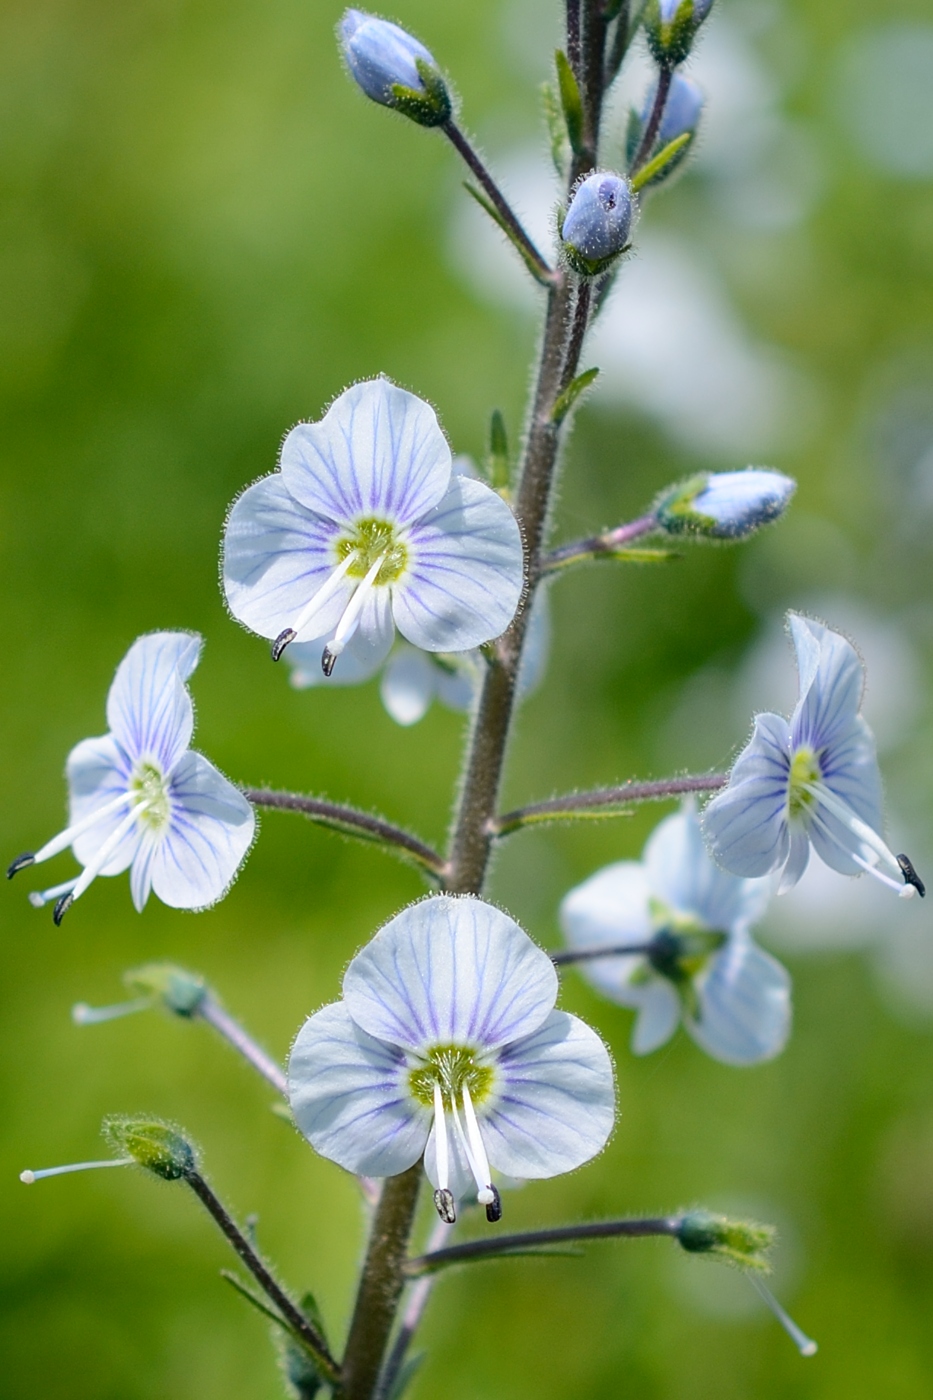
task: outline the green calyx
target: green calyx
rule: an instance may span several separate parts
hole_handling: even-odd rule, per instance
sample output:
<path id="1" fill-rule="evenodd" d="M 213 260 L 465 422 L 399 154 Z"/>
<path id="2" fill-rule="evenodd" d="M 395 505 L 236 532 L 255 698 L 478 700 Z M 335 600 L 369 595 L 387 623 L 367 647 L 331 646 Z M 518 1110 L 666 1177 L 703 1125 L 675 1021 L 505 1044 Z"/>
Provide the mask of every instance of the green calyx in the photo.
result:
<path id="1" fill-rule="evenodd" d="M 164 1180 L 178 1180 L 189 1176 L 197 1169 L 193 1147 L 173 1128 L 158 1121 L 116 1117 L 105 1120 L 104 1134 L 115 1148 Z"/>
<path id="2" fill-rule="evenodd" d="M 172 1013 L 188 1018 L 195 1014 L 208 993 L 207 983 L 200 976 L 168 963 L 153 963 L 128 971 L 124 976 L 124 982 L 132 991 L 159 999 Z"/>
<path id="3" fill-rule="evenodd" d="M 150 762 L 143 761 L 137 765 L 130 783 L 130 788 L 134 796 L 134 804 L 139 810 L 139 820 L 156 831 L 161 830 L 168 822 L 170 815 L 170 802 L 163 775 L 157 767 Z"/>
<path id="4" fill-rule="evenodd" d="M 427 127 L 442 126 L 450 120 L 452 113 L 452 105 L 449 92 L 439 72 L 422 59 L 417 58 L 416 66 L 423 85 L 423 92 L 400 84 L 393 84 L 390 89 L 392 106 L 401 113 L 418 124 Z"/>
<path id="5" fill-rule="evenodd" d="M 700 473 L 666 490 L 656 501 L 654 510 L 659 526 L 671 535 L 695 534 L 699 535 L 708 534 L 716 530 L 718 523 L 715 519 L 694 509 L 696 500 L 707 487 L 709 480 L 709 473 Z"/>
<path id="6" fill-rule="evenodd" d="M 337 542 L 337 552 L 341 562 L 352 553 L 355 557 L 347 572 L 348 577 L 360 579 L 366 575 L 380 557 L 384 556 L 382 565 L 376 577 L 376 585 L 384 585 L 396 581 L 405 570 L 408 558 L 407 548 L 396 536 L 395 528 L 390 522 L 373 517 L 361 519 L 354 524 L 352 533 L 341 537 Z"/>
<path id="7" fill-rule="evenodd" d="M 476 1105 L 483 1102 L 491 1092 L 494 1080 L 494 1072 L 491 1066 L 480 1062 L 476 1051 L 470 1047 L 448 1044 L 431 1047 L 426 1053 L 423 1062 L 409 1071 L 409 1091 L 418 1102 L 433 1109 L 435 1084 L 439 1085 L 444 1102 L 451 1105 L 461 1099 L 464 1085 L 468 1088 L 471 1098 Z"/>
<path id="8" fill-rule="evenodd" d="M 657 928 L 648 946 L 645 965 L 634 974 L 632 982 L 647 982 L 653 974 L 665 978 L 675 988 L 687 1015 L 696 1022 L 700 1020 L 702 1011 L 695 983 L 711 958 L 726 942 L 727 936 L 724 932 L 708 929 L 697 920 L 670 910 L 655 901 L 651 901 L 651 913 Z"/>
<path id="9" fill-rule="evenodd" d="M 570 244 L 561 240 L 561 250 L 568 265 L 578 276 L 586 278 L 598 278 L 606 272 L 625 254 L 632 248 L 631 242 L 626 244 L 616 252 L 602 259 L 587 259 L 575 248 Z"/>
<path id="10" fill-rule="evenodd" d="M 734 1220 L 702 1210 L 697 1210 L 684 1215 L 677 1233 L 677 1238 L 683 1249 L 690 1253 L 705 1254 L 737 1267 L 762 1273 L 771 1272 L 766 1256 L 775 1242 L 776 1232 L 774 1227 L 747 1221 Z"/>
<path id="11" fill-rule="evenodd" d="M 801 747 L 794 753 L 790 767 L 788 794 L 788 815 L 792 818 L 801 818 L 813 807 L 815 800 L 813 793 L 808 790 L 808 785 L 819 782 L 822 776 L 818 758 L 814 751 L 808 747 Z"/>
<path id="12" fill-rule="evenodd" d="M 649 0 L 644 19 L 644 28 L 650 52 L 661 69 L 672 69 L 685 61 L 689 55 L 698 26 L 695 20 L 693 0 L 682 0 L 672 19 L 666 22 L 662 20 L 658 0 Z"/>

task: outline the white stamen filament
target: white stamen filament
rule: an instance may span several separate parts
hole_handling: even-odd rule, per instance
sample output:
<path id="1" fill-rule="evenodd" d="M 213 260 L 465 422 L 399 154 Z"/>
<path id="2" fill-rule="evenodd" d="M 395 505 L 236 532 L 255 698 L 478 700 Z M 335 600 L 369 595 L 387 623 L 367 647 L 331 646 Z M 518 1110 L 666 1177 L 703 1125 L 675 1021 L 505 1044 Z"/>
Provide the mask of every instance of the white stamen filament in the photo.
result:
<path id="1" fill-rule="evenodd" d="M 375 561 L 357 587 L 346 606 L 335 631 L 333 638 L 327 643 L 326 650 L 331 656 L 339 656 L 353 636 L 358 628 L 363 608 L 380 572 L 388 551 L 384 551 Z"/>
<path id="2" fill-rule="evenodd" d="M 32 1184 L 41 1179 L 74 1172 L 102 1168 L 117 1167 L 133 1164 L 134 1159 L 130 1157 L 126 1158 L 84 1162 L 37 1170 L 25 1170 L 20 1173 L 19 1180 L 25 1184 Z"/>
<path id="3" fill-rule="evenodd" d="M 50 887 L 43 891 L 33 891 L 29 893 L 28 898 L 31 905 L 35 908 L 42 908 L 47 904 L 72 891 L 77 883 L 78 877 L 73 878 L 58 885 Z"/>
<path id="4" fill-rule="evenodd" d="M 462 1088 L 463 1104 L 472 1155 L 472 1166 L 478 1189 L 477 1199 L 479 1204 L 491 1205 L 495 1198 L 492 1188 L 490 1169 L 468 1085 L 464 1082 Z"/>
<path id="5" fill-rule="evenodd" d="M 793 1341 L 802 1356 L 807 1357 L 815 1355 L 818 1350 L 818 1344 L 804 1333 L 784 1309 L 760 1278 L 755 1273 L 749 1273 L 748 1277 L 768 1307 Z"/>
<path id="6" fill-rule="evenodd" d="M 340 585 L 348 571 L 357 558 L 356 551 L 351 551 L 334 570 L 300 613 L 292 626 L 296 638 L 300 640 L 300 634 L 339 590 Z"/>
<path id="7" fill-rule="evenodd" d="M 440 1084 L 435 1080 L 433 1091 L 434 1099 L 434 1115 L 437 1185 L 438 1189 L 443 1191 L 449 1189 L 449 1148 L 447 1136 L 446 1117 Z"/>
<path id="8" fill-rule="evenodd" d="M 73 1005 L 71 1014 L 73 1022 L 78 1025 L 96 1024 L 150 1009 L 154 1004 L 154 997 L 143 997 L 132 1000 L 103 1007 L 92 1007 L 83 1002 Z"/>
<path id="9" fill-rule="evenodd" d="M 804 788 L 809 793 L 857 837 L 867 849 L 869 857 L 873 854 L 893 871 L 901 875 L 900 867 L 895 857 L 880 835 L 865 822 L 841 799 L 834 794 L 824 782 L 804 784 Z"/>
<path id="10" fill-rule="evenodd" d="M 111 856 L 134 825 L 138 816 L 142 815 L 153 803 L 143 801 L 133 808 L 103 844 L 94 857 L 85 867 L 75 884 L 72 893 L 73 899 L 77 900 L 99 874 Z"/>
<path id="11" fill-rule="evenodd" d="M 33 863 L 38 864 L 67 849 L 75 838 L 94 826 L 102 819 L 129 803 L 136 794 L 128 789 L 115 798 L 65 829 L 45 844 L 34 854 Z"/>
<path id="12" fill-rule="evenodd" d="M 842 803 L 835 800 L 832 805 L 825 801 L 824 791 L 819 789 L 816 794 L 832 814 L 837 816 L 862 842 L 863 856 L 846 846 L 817 811 L 812 812 L 811 819 L 825 835 L 868 874 L 894 891 L 901 898 L 911 898 L 917 893 L 913 885 L 905 884 L 899 864 L 881 838 Z M 882 859 L 898 872 L 899 879 L 893 879 L 878 869 L 878 862 Z M 873 838 L 870 842 L 864 833 Z"/>

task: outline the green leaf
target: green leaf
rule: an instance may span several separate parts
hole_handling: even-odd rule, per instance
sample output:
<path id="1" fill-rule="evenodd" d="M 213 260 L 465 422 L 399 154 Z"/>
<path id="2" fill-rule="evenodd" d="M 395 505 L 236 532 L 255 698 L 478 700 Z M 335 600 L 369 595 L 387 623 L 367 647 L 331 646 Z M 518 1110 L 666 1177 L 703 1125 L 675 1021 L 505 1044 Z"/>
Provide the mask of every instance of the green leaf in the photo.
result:
<path id="1" fill-rule="evenodd" d="M 425 1353 L 418 1353 L 406 1359 L 398 1371 L 385 1400 L 401 1400 L 424 1359 Z"/>
<path id="2" fill-rule="evenodd" d="M 553 423 L 560 424 L 570 411 L 580 396 L 595 380 L 600 372 L 598 368 L 591 368 L 577 376 L 560 395 L 556 401 L 552 410 L 551 417 Z"/>
<path id="3" fill-rule="evenodd" d="M 519 253 L 526 266 L 533 276 L 542 286 L 550 286 L 550 279 L 542 274 L 542 270 L 533 260 L 523 245 L 500 215 L 490 200 L 475 186 L 471 182 L 465 181 L 463 186 L 467 191 L 493 220 Z"/>
<path id="4" fill-rule="evenodd" d="M 507 435 L 503 413 L 496 408 L 491 415 L 490 425 L 488 462 L 490 483 L 496 491 L 509 487 L 510 470 Z"/>
<path id="5" fill-rule="evenodd" d="M 290 1336 L 294 1335 L 288 1322 L 274 1309 L 270 1306 L 235 1274 L 231 1270 L 221 1269 L 221 1277 L 233 1287 L 235 1291 L 268 1319 Z"/>
<path id="6" fill-rule="evenodd" d="M 637 193 L 662 173 L 684 150 L 693 138 L 693 132 L 684 132 L 669 143 L 650 161 L 633 176 L 631 182 L 633 191 Z"/>
<path id="7" fill-rule="evenodd" d="M 567 133 L 571 147 L 575 154 L 579 154 L 582 148 L 583 116 L 582 101 L 576 77 L 563 50 L 556 50 L 555 57 L 559 92 Z"/>
<path id="8" fill-rule="evenodd" d="M 562 181 L 566 178 L 569 148 L 564 117 L 559 99 L 550 83 L 544 83 L 541 88 L 542 103 L 550 141 L 550 152 L 556 172 Z"/>

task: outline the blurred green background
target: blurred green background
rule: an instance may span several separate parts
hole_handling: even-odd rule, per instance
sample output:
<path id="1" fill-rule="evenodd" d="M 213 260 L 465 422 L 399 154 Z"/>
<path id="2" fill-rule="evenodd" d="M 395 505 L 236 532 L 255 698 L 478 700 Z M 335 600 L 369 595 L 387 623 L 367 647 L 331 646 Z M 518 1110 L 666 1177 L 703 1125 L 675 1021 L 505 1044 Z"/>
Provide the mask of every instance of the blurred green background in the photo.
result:
<path id="1" fill-rule="evenodd" d="M 368 105 L 343 77 L 331 33 L 340 8 L 329 0 L 4 0 L 0 17 L 0 306 L 2 655 L 1 846 L 7 858 L 48 838 L 63 821 L 63 759 L 77 739 L 100 732 L 111 672 L 135 635 L 160 626 L 200 628 L 208 643 L 194 682 L 200 747 L 237 780 L 293 787 L 371 806 L 442 842 L 463 738 L 462 718 L 436 708 L 413 730 L 396 728 L 375 689 L 295 693 L 262 644 L 226 618 L 216 580 L 224 509 L 243 484 L 273 468 L 281 435 L 356 378 L 383 371 L 434 402 L 457 450 L 480 454 L 490 408 L 502 407 L 517 437 L 535 328 L 497 247 L 474 239 L 453 156 L 442 141 Z M 933 720 L 925 687 L 933 648 L 933 10 L 924 0 L 723 0 L 699 58 L 712 112 L 695 170 L 647 208 L 613 308 L 605 387 L 580 416 L 565 473 L 557 528 L 566 536 L 627 518 L 668 481 L 702 467 L 768 459 L 801 482 L 788 521 L 740 551 L 699 549 L 667 569 L 585 571 L 554 589 L 554 644 L 547 681 L 526 705 L 509 770 L 506 801 L 726 760 L 745 735 L 753 692 L 776 654 L 787 683 L 793 663 L 768 640 L 785 605 L 811 606 L 876 646 L 871 680 L 897 837 L 929 876 Z M 479 1265 L 440 1284 L 423 1334 L 429 1350 L 414 1396 L 663 1400 L 930 1397 L 933 1385 L 933 932 L 924 911 L 818 880 L 811 900 L 774 919 L 769 938 L 795 974 L 796 1035 L 780 1061 L 745 1073 L 711 1063 L 683 1037 L 645 1061 L 629 1055 L 630 1018 L 567 977 L 563 1003 L 597 1024 L 616 1056 L 622 1117 L 607 1152 L 580 1173 L 508 1195 L 509 1227 L 700 1203 L 755 1212 L 783 1229 L 775 1287 L 821 1349 L 803 1362 L 742 1280 L 655 1242 L 596 1246 L 583 1258 Z M 123 969 L 164 957 L 201 971 L 269 1048 L 281 1057 L 305 1014 L 335 996 L 347 957 L 421 886 L 415 872 L 286 815 L 271 814 L 232 894 L 207 915 L 132 909 L 126 877 L 100 881 L 59 928 L 27 904 L 28 874 L 3 891 L 0 1236 L 4 1252 L 1 1393 L 10 1400 L 270 1400 L 281 1392 L 265 1326 L 217 1277 L 232 1258 L 190 1195 L 126 1171 L 19 1186 L 18 1170 L 99 1155 L 103 1114 L 142 1111 L 179 1120 L 200 1144 L 215 1186 L 240 1214 L 258 1211 L 260 1240 L 293 1286 L 314 1288 L 335 1337 L 344 1329 L 363 1227 L 354 1184 L 270 1113 L 270 1093 L 205 1029 L 153 1013 L 90 1029 L 70 1024 L 71 1003 L 118 1001 Z M 537 93 L 556 16 L 541 0 L 399 1 L 396 12 L 453 72 L 470 126 L 504 170 L 539 133 Z M 492 889 L 545 945 L 556 941 L 560 895 L 606 861 L 637 854 L 660 810 L 599 827 L 518 835 L 500 857 Z M 47 868 L 49 882 L 71 873 L 68 856 Z"/>

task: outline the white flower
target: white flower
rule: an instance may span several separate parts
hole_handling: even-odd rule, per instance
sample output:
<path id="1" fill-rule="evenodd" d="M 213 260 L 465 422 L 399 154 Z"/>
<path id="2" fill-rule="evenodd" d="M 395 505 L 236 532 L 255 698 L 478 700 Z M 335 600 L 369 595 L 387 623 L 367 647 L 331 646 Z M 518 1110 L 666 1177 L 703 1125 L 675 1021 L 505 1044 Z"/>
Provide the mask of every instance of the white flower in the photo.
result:
<path id="1" fill-rule="evenodd" d="M 873 735 L 860 712 L 865 673 L 857 652 L 847 640 L 821 623 L 790 613 L 789 624 L 797 656 L 800 697 L 789 721 L 771 712 L 756 716 L 753 736 L 733 767 L 728 787 L 708 804 L 702 819 L 711 854 L 724 869 L 749 878 L 781 869 L 781 892 L 795 885 L 807 867 L 811 843 L 825 863 L 841 874 L 856 876 L 866 871 L 901 895 L 924 894 L 924 887 L 906 856 L 894 856 L 883 839 L 882 791 Z"/>
<path id="2" fill-rule="evenodd" d="M 195 720 L 186 681 L 198 663 L 203 639 L 189 632 L 163 632 L 139 637 L 121 662 L 107 698 L 108 734 L 80 742 L 68 756 L 66 771 L 70 795 L 69 826 L 39 850 L 16 859 L 7 874 L 48 859 L 71 846 L 84 871 L 78 878 L 29 897 L 37 907 L 55 898 L 55 923 L 98 875 L 116 875 L 130 867 L 133 903 L 141 911 L 152 888 L 164 904 L 184 908 L 203 908 L 217 901 L 229 886 L 252 841 L 256 822 L 250 803 L 206 758 L 189 748 Z"/>
<path id="3" fill-rule="evenodd" d="M 501 1209 L 489 1168 L 520 1178 L 545 1178 L 574 1169 L 602 1150 L 614 1121 L 614 1088 L 610 1059 L 599 1037 L 576 1017 L 554 1009 L 558 979 L 551 961 L 506 914 L 476 898 L 437 896 L 411 906 L 390 921 L 350 963 L 343 982 L 344 999 L 310 1016 L 296 1037 L 288 1068 L 289 1096 L 296 1123 L 318 1152 L 357 1174 L 387 1176 L 403 1172 L 422 1156 L 441 1216 L 453 1219 L 456 1201 L 473 1194 L 494 1219 Z"/>
<path id="4" fill-rule="evenodd" d="M 690 1036 L 712 1057 L 731 1064 L 748 1064 L 773 1057 L 785 1046 L 790 1027 L 790 980 L 783 966 L 753 943 L 749 930 L 764 912 L 770 894 L 766 880 L 738 879 L 718 869 L 706 853 L 695 811 L 691 805 L 661 822 L 648 841 L 642 862 L 624 861 L 605 867 L 564 897 L 560 917 L 571 952 L 566 961 L 576 961 L 592 983 L 611 999 L 638 1011 L 632 1042 L 633 1052 L 644 1055 L 669 1040 L 681 1019 Z"/>
<path id="5" fill-rule="evenodd" d="M 322 658 L 325 675 L 344 652 L 372 675 L 390 651 L 396 626 L 407 640 L 429 652 L 467 651 L 497 637 L 512 621 L 523 587 L 523 551 L 517 523 L 505 502 L 485 484 L 452 474 L 450 450 L 431 407 L 383 378 L 355 385 L 340 396 L 319 423 L 297 425 L 284 440 L 279 470 L 250 486 L 235 502 L 228 519 L 224 544 L 224 585 L 231 612 L 250 629 L 273 640 L 276 660 L 290 642 L 326 638 Z"/>

